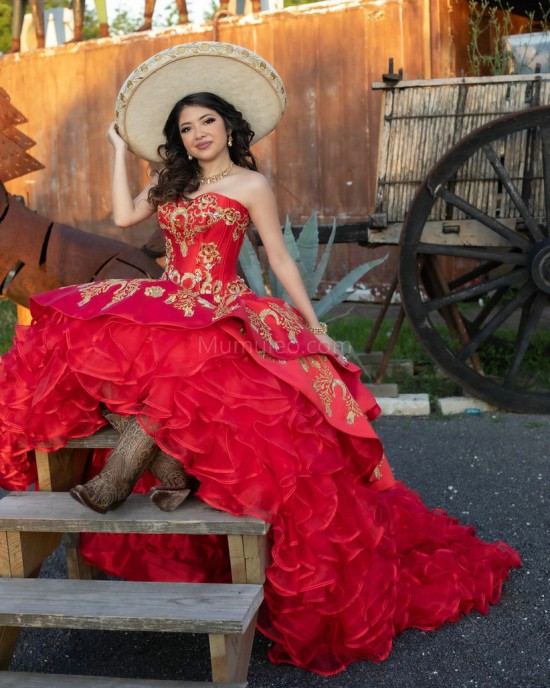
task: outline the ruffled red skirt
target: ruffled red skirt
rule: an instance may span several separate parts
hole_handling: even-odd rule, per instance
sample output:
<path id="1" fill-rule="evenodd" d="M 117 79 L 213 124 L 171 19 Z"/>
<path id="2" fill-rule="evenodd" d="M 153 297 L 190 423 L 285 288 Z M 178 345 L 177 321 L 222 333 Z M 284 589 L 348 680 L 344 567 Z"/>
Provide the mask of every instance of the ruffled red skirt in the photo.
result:
<path id="1" fill-rule="evenodd" d="M 238 318 L 227 318 L 199 330 L 165 325 L 154 326 L 107 314 L 90 320 L 73 318 L 53 309 L 28 328 L 18 328 L 15 347 L 0 361 L 0 475 L 3 488 L 24 490 L 37 479 L 32 448 L 54 450 L 73 437 L 89 435 L 105 424 L 99 403 L 122 415 L 135 415 L 163 449 L 175 457 L 201 482 L 199 498 L 230 513 L 256 515 L 271 522 L 271 556 L 258 628 L 275 641 L 269 655 L 275 663 L 288 662 L 325 675 L 336 673 L 357 659 L 383 660 L 390 652 L 394 636 L 409 626 L 429 630 L 474 609 L 486 614 L 489 604 L 497 601 L 510 568 L 521 564 L 517 553 L 504 543 L 487 544 L 475 537 L 473 528 L 462 526 L 441 511 L 427 509 L 415 493 L 392 479 L 380 442 L 367 419 L 377 416 L 378 408 L 351 365 L 344 370 L 330 358 L 317 353 L 281 361 L 250 345 L 244 328 Z M 114 575 L 143 580 L 228 580 L 228 555 L 221 537 L 88 535 L 82 547 L 88 561 Z M 98 452 L 92 472 L 100 470 L 106 455 Z M 153 478 L 146 476 L 135 489 L 145 490 Z"/>

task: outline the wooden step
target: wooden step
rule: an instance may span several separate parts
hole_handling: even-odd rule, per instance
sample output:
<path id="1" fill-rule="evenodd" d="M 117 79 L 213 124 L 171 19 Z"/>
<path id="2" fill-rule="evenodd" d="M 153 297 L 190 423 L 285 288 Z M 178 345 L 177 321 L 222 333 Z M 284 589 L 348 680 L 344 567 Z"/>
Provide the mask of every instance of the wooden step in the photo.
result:
<path id="1" fill-rule="evenodd" d="M 101 630 L 181 632 L 217 634 L 243 634 L 249 627 L 263 599 L 263 587 L 258 585 L 100 581 L 6 578 L 0 580 L 0 626 L 88 629 Z"/>
<path id="2" fill-rule="evenodd" d="M 110 426 L 105 426 L 93 434 L 88 436 L 68 440 L 65 447 L 72 448 L 111 448 L 115 447 L 120 437 L 119 432 Z"/>
<path id="3" fill-rule="evenodd" d="M 104 515 L 94 512 L 75 501 L 67 492 L 12 492 L 0 500 L 0 531 L 45 532 L 73 533 L 78 532 L 131 533 L 229 534 L 262 536 L 268 532 L 270 524 L 260 519 L 249 516 L 237 517 L 211 507 L 198 499 L 190 498 L 173 512 L 163 512 L 150 502 L 148 495 L 132 495 L 119 507 Z"/>
<path id="4" fill-rule="evenodd" d="M 0 672 L 0 687 L 5 688 L 247 688 L 247 683 L 217 683 L 205 682 L 120 678 L 92 676 L 48 674 L 21 672 Z"/>

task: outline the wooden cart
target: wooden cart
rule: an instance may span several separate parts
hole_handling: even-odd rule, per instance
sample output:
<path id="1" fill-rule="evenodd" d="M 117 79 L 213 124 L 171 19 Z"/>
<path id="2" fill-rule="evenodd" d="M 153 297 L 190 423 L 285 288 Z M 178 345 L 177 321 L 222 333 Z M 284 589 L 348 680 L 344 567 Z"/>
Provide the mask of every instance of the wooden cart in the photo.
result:
<path id="1" fill-rule="evenodd" d="M 375 84 L 373 88 L 385 90 L 375 213 L 369 219 L 369 244 L 400 244 L 399 269 L 381 316 L 396 288 L 400 294 L 403 311 L 418 339 L 438 366 L 473 395 L 501 408 L 528 413 L 550 413 L 550 379 L 542 374 L 537 362 L 550 356 L 543 334 L 550 324 L 550 99 L 550 73 L 496 77 L 468 78 Z"/>

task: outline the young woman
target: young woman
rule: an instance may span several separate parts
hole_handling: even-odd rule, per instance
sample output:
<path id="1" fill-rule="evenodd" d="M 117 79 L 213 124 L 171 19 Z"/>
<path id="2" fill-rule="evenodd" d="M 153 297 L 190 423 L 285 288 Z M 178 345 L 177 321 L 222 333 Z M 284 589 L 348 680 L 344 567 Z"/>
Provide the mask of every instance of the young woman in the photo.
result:
<path id="1" fill-rule="evenodd" d="M 471 610 L 485 611 L 497 600 L 510 568 L 521 564 L 517 553 L 504 543 L 486 544 L 443 512 L 428 510 L 414 492 L 394 480 L 370 421 L 380 412 L 375 401 L 359 380 L 359 369 L 347 361 L 316 317 L 281 235 L 274 196 L 263 176 L 258 173 L 249 145 L 273 128 L 284 111 L 285 93 L 277 73 L 255 54 L 225 43 L 179 45 L 150 59 L 130 76 L 119 97 L 117 123 L 108 132 L 114 149 L 113 208 L 116 224 L 131 227 L 156 212 L 166 238 L 167 266 L 162 280 L 108 280 L 37 295 L 33 303 L 34 324 L 18 333 L 18 343 L 2 361 L 0 397 L 1 462 L 4 486 L 24 490 L 35 478 L 33 462 L 26 454 L 32 447 L 55 448 L 71 437 L 89 434 L 110 420 L 121 429 L 121 440 L 97 476 L 72 490 L 73 498 L 102 513 L 124 501 L 144 472 L 138 490 L 154 475 L 152 501 L 162 509 L 174 509 L 194 486 L 200 499 L 230 513 L 257 515 L 271 522 L 271 555 L 259 628 L 274 641 L 270 658 L 329 675 L 358 659 L 382 660 L 389 654 L 394 636 L 408 626 L 430 630 Z M 130 538 L 113 556 L 101 536 L 87 551 L 91 561 L 121 576 L 137 563 L 141 577 L 202 579 L 225 555 L 216 541 L 202 559 L 188 539 L 175 539 L 157 549 L 164 571 Z M 235 273 L 238 252 L 250 221 L 257 227 L 273 270 L 293 300 L 295 308 L 273 297 L 258 298 Z M 127 147 L 148 160 L 163 160 L 163 169 L 136 198 L 132 197 L 126 169 Z M 198 573 L 178 566 L 191 560 Z"/>

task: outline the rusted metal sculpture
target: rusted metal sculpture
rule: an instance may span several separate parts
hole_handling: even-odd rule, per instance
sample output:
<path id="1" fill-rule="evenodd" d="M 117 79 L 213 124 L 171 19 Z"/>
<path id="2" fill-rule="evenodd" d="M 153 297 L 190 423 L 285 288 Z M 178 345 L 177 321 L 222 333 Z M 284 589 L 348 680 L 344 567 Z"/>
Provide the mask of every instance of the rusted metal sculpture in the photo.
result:
<path id="1" fill-rule="evenodd" d="M 5 90 L 0 87 L 0 180 L 5 182 L 36 170 L 43 169 L 43 165 L 30 155 L 27 151 L 35 142 L 17 129 L 18 125 L 25 123 L 27 119 L 11 104 L 9 96 Z"/>
<path id="2" fill-rule="evenodd" d="M 26 307 L 32 294 L 66 285 L 111 277 L 118 278 L 159 277 L 163 270 L 154 259 L 163 253 L 163 243 L 159 233 L 155 233 L 146 246 L 141 249 L 120 241 L 86 232 L 70 226 L 55 222 L 29 209 L 16 197 L 9 194 L 0 181 L 0 297 L 6 297 Z M 35 142 L 17 130 L 16 126 L 28 120 L 11 103 L 7 93 L 0 88 L 0 180 L 7 181 L 45 167 L 26 152 Z"/>
<path id="3" fill-rule="evenodd" d="M 55 222 L 29 209 L 6 191 L 0 183 L 0 294 L 26 307 L 32 294 L 72 284 L 108 278 L 130 278 L 159 277 L 163 271 L 154 258 L 158 253 L 153 252 L 150 244 L 141 249 L 120 241 L 86 232 L 70 226 Z"/>
<path id="4" fill-rule="evenodd" d="M 11 25 L 12 35 L 12 43 L 11 48 L 6 52 L 10 53 L 19 52 L 21 43 L 21 35 L 25 13 L 27 6 L 27 0 L 13 0 L 12 21 Z M 44 11 L 44 5 L 43 0 L 30 0 L 31 9 L 33 17 L 37 43 L 37 48 L 43 48 L 45 44 Z"/>

